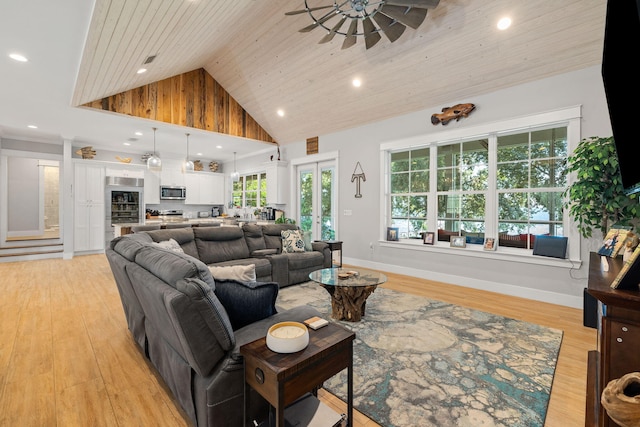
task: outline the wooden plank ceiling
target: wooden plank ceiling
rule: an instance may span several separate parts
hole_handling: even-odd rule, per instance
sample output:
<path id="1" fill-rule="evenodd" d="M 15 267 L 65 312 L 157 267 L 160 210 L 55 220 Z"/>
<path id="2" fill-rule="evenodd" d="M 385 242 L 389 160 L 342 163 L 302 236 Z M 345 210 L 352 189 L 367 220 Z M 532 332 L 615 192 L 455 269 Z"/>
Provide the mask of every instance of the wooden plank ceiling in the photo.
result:
<path id="1" fill-rule="evenodd" d="M 96 0 L 71 104 L 78 106 L 200 69 L 206 70 L 268 134 L 281 144 L 303 141 L 308 137 L 330 133 L 430 108 L 437 112 L 440 108 L 454 103 L 474 101 L 474 96 L 599 64 L 601 60 L 606 2 L 602 0 L 535 0 L 514 2 L 509 0 L 442 0 L 417 30 L 409 28 L 393 44 L 385 37 L 371 49 L 366 49 L 361 36 L 354 47 L 342 50 L 343 36 L 336 36 L 330 43 L 318 44 L 324 33 L 320 28 L 302 34 L 298 30 L 312 23 L 307 13 L 285 17 L 285 12 L 304 8 L 304 1 L 203 0 Z M 505 14 L 512 16 L 513 24 L 509 31 L 499 32 L 494 24 Z M 149 55 L 157 55 L 145 74 L 135 74 Z M 359 77 L 364 84 L 357 90 L 350 85 L 353 77 Z M 332 0 L 308 0 L 310 5 L 332 4 Z M 225 129 L 225 125 L 214 121 L 210 126 Z M 286 112 L 285 118 L 275 114 L 279 108 Z M 424 117 L 425 126 L 429 126 L 429 114 Z M 239 122 L 227 126 L 238 128 Z"/>
<path id="2" fill-rule="evenodd" d="M 259 125 L 217 81 L 201 68 L 91 102 L 82 106 L 184 126 L 267 142 L 275 143 L 274 139 Z"/>

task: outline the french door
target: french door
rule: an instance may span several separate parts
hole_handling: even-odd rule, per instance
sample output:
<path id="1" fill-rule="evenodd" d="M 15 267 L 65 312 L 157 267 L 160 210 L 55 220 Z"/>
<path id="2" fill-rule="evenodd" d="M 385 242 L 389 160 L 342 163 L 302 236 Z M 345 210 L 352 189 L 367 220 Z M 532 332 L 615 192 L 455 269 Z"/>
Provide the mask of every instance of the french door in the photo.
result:
<path id="1" fill-rule="evenodd" d="M 298 224 L 302 230 L 311 232 L 312 240 L 336 240 L 337 220 L 337 176 L 335 159 L 318 162 L 300 164 L 296 166 L 297 184 L 297 200 Z"/>

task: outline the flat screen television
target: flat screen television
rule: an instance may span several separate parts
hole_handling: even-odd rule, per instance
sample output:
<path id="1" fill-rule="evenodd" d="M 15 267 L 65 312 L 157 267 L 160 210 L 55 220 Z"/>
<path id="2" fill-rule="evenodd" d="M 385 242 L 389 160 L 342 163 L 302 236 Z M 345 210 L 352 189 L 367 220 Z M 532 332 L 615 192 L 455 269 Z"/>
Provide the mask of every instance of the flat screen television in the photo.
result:
<path id="1" fill-rule="evenodd" d="M 640 125 L 636 109 L 640 100 L 640 73 L 636 65 L 640 39 L 640 0 L 608 0 L 607 7 L 602 66 L 602 75 L 612 129 L 625 193 L 629 194 L 640 192 L 640 163 L 637 151 L 640 146 Z"/>

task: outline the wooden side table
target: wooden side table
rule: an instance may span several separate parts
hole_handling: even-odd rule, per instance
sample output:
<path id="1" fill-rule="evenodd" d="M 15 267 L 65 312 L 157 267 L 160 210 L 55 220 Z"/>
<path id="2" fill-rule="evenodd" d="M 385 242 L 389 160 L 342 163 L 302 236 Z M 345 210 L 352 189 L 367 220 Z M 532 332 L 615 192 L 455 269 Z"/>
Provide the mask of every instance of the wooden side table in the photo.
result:
<path id="1" fill-rule="evenodd" d="M 342 267 L 342 246 L 343 242 L 342 241 L 330 240 L 326 240 L 322 242 L 324 242 L 328 244 L 331 252 L 332 266 L 333 267 L 338 267 L 338 268 Z M 334 257 L 334 252 L 338 252 L 339 250 L 339 263 L 335 263 L 335 265 L 333 261 Z"/>
<path id="2" fill-rule="evenodd" d="M 309 344 L 303 351 L 287 354 L 275 353 L 267 347 L 265 337 L 241 346 L 240 351 L 244 358 L 245 385 L 244 412 L 246 417 L 248 406 L 248 386 L 252 387 L 276 409 L 276 426 L 280 427 L 284 426 L 284 409 L 305 394 L 317 390 L 323 382 L 347 368 L 347 426 L 353 426 L 353 344 L 355 333 L 331 321 L 327 326 L 314 330 L 309 329 Z"/>

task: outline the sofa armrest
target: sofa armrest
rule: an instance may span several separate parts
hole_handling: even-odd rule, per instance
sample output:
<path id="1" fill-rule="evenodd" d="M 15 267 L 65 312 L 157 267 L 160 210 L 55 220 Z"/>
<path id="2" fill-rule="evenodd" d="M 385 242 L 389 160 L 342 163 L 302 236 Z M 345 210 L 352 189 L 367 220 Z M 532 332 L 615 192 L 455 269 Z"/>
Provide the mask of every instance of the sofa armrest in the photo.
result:
<path id="1" fill-rule="evenodd" d="M 249 254 L 253 257 L 264 257 L 268 255 L 273 255 L 277 254 L 278 250 L 276 249 L 257 249 L 259 250 L 255 250 Z"/>
<path id="2" fill-rule="evenodd" d="M 311 243 L 314 251 L 318 251 L 322 253 L 324 257 L 323 266 L 324 268 L 328 268 L 332 267 L 332 262 L 331 251 L 329 247 L 328 243 L 321 241 L 315 241 Z"/>
<path id="3" fill-rule="evenodd" d="M 288 254 L 278 254 L 276 255 L 268 255 L 266 258 L 270 261 L 271 265 L 271 272 L 273 281 L 278 283 L 282 287 L 289 285 L 289 275 Z"/>
<path id="4" fill-rule="evenodd" d="M 215 280 L 215 294 L 227 312 L 234 331 L 255 322 L 276 314 L 275 302 L 278 294 L 279 287 L 277 283 L 273 282 L 246 282 L 231 280 Z"/>

